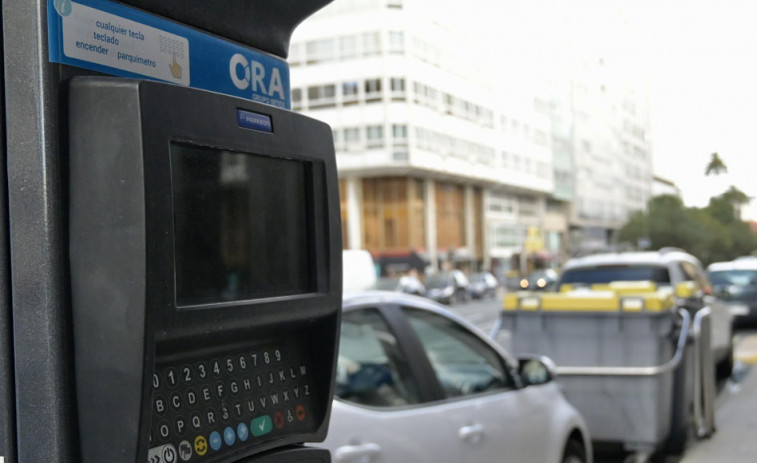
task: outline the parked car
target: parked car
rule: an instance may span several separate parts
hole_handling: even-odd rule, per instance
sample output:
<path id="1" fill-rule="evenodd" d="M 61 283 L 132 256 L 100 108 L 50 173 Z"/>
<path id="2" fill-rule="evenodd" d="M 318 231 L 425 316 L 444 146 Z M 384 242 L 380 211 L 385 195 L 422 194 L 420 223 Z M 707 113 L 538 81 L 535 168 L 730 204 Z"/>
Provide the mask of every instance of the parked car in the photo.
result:
<path id="1" fill-rule="evenodd" d="M 744 257 L 728 262 L 719 262 L 709 265 L 707 270 L 713 287 L 713 294 L 730 304 L 731 312 L 735 326 L 757 325 L 757 259 L 750 257 Z"/>
<path id="2" fill-rule="evenodd" d="M 372 256 L 368 250 L 342 250 L 343 280 L 343 291 L 349 292 L 354 291 L 370 290 L 376 285 L 377 277 L 376 266 Z"/>
<path id="3" fill-rule="evenodd" d="M 394 291 L 421 296 L 425 296 L 426 290 L 425 286 L 417 277 L 410 275 L 406 275 L 398 277 L 383 277 L 378 280 L 375 286 L 376 290 Z"/>
<path id="4" fill-rule="evenodd" d="M 466 276 L 459 269 L 446 272 L 442 272 L 430 275 L 426 279 L 426 297 L 445 304 L 453 304 L 462 301 L 466 301 L 469 297 L 469 282 Z"/>
<path id="5" fill-rule="evenodd" d="M 477 299 L 482 299 L 486 297 L 495 298 L 498 285 L 497 279 L 490 272 L 481 272 L 472 274 L 469 279 L 469 292 L 472 298 Z"/>
<path id="6" fill-rule="evenodd" d="M 472 325 L 429 299 L 394 293 L 375 292 L 344 298 L 339 355 L 336 377 L 336 398 L 333 403 L 328 437 L 323 445 L 330 449 L 334 463 L 370 461 L 427 463 L 489 463 L 493 461 L 575 463 L 592 461 L 592 450 L 584 421 L 564 397 L 555 381 L 551 361 L 545 358 L 529 357 L 517 361 Z"/>
<path id="7" fill-rule="evenodd" d="M 524 290 L 539 291 L 551 291 L 555 289 L 559 277 L 557 272 L 552 269 L 544 269 L 540 270 L 537 270 L 531 273 L 527 278 L 523 278 L 520 282 L 520 289 Z"/>
<path id="8" fill-rule="evenodd" d="M 718 379 L 729 377 L 733 366 L 732 325 L 732 316 L 727 305 L 712 295 L 712 288 L 708 277 L 700 261 L 694 256 L 676 248 L 664 248 L 659 251 L 641 252 L 605 253 L 571 259 L 565 265 L 556 288 L 558 292 L 565 284 L 575 288 L 609 283 L 615 281 L 652 281 L 659 287 L 669 287 L 674 291 L 678 304 L 694 312 L 706 306 L 710 307 L 712 332 L 711 343 L 714 358 L 716 362 Z"/>

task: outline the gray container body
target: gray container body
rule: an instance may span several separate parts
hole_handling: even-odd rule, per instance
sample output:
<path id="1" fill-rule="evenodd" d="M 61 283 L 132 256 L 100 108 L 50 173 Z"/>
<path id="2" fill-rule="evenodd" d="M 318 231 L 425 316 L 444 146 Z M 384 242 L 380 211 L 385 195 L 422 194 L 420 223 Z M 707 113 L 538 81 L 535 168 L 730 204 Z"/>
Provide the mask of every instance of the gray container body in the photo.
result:
<path id="1" fill-rule="evenodd" d="M 503 311 L 503 328 L 511 333 L 511 349 L 514 354 L 538 354 L 548 356 L 560 367 L 655 367 L 667 362 L 675 355 L 675 312 L 612 313 Z M 584 418 L 594 441 L 622 442 L 627 449 L 646 450 L 657 448 L 668 436 L 671 425 L 674 376 L 674 369 L 654 376 L 598 376 L 560 375 L 558 379 L 568 400 L 577 408 Z"/>

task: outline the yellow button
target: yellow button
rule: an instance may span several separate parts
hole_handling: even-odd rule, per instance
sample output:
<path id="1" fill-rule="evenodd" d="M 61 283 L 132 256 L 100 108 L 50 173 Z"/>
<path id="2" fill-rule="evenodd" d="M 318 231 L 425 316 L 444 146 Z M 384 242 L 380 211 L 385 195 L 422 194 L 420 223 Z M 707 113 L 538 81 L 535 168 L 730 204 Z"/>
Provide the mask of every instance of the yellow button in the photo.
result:
<path id="1" fill-rule="evenodd" d="M 203 436 L 197 436 L 194 441 L 194 445 L 195 451 L 197 455 L 202 456 L 206 454 L 208 447 L 207 439 Z"/>

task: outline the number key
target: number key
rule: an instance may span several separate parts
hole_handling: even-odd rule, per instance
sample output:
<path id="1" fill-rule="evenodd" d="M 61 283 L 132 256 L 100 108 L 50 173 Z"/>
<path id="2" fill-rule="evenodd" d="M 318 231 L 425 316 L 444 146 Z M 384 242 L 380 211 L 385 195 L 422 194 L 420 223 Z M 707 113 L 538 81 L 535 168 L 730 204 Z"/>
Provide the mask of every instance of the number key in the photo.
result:
<path id="1" fill-rule="evenodd" d="M 203 362 L 198 362 L 196 366 L 197 371 L 197 375 L 200 379 L 204 379 L 207 378 L 208 374 L 207 367 L 205 363 Z"/>
<path id="2" fill-rule="evenodd" d="M 168 383 L 171 387 L 173 387 L 177 385 L 179 381 L 179 377 L 177 372 L 175 368 L 171 367 L 166 370 L 165 376 Z"/>
<path id="3" fill-rule="evenodd" d="M 186 365 L 181 368 L 181 376 L 183 383 L 188 385 L 192 383 L 192 369 L 187 365 Z"/>
<path id="4" fill-rule="evenodd" d="M 211 370 L 213 374 L 217 377 L 221 375 L 221 369 L 220 364 L 218 360 L 214 360 L 212 361 L 211 362 Z"/>

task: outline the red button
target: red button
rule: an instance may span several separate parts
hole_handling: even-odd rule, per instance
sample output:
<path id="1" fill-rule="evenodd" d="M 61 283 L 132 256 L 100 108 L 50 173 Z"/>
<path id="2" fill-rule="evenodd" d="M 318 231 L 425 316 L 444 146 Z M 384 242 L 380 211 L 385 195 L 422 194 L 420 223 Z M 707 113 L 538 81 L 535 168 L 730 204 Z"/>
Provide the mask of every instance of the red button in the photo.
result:
<path id="1" fill-rule="evenodd" d="M 306 414 L 305 407 L 302 405 L 298 405 L 296 408 L 296 416 L 298 420 L 298 421 L 302 421 L 306 418 Z"/>
<path id="2" fill-rule="evenodd" d="M 274 416 L 274 423 L 275 427 L 279 429 L 283 428 L 283 427 L 285 423 L 284 419 L 284 415 L 280 412 L 276 412 Z"/>

